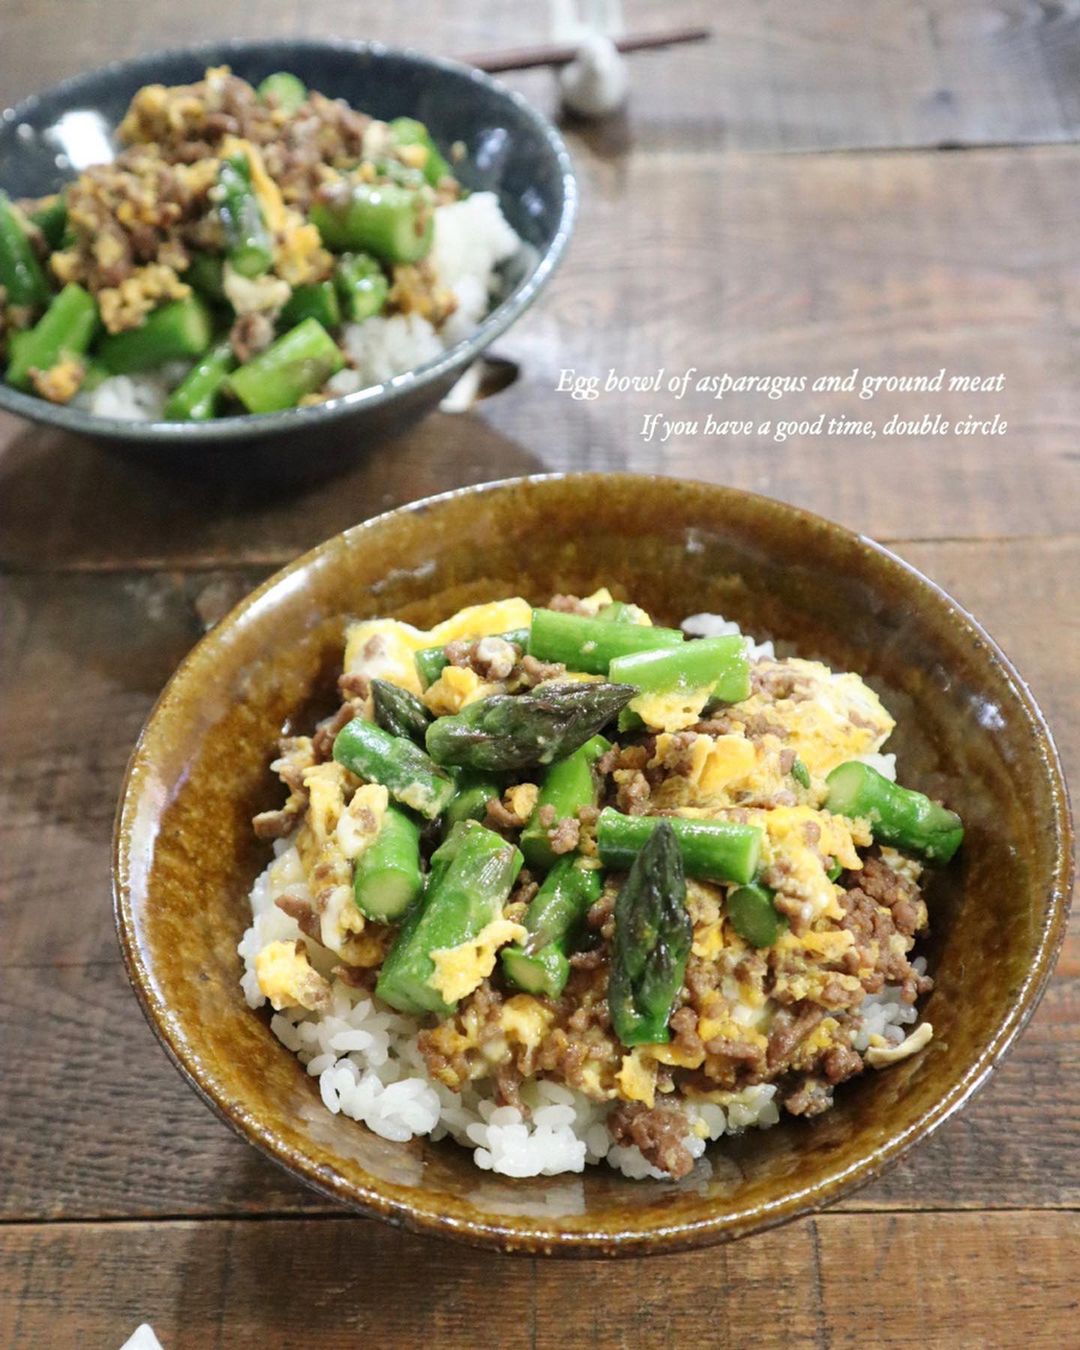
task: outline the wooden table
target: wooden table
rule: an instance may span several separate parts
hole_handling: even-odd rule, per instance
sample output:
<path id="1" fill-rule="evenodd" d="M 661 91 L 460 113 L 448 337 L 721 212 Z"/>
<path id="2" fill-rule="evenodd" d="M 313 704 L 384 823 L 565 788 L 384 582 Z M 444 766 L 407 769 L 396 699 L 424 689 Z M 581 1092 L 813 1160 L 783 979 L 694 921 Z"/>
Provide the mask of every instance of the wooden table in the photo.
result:
<path id="1" fill-rule="evenodd" d="M 825 1214 L 725 1248 L 683 1257 L 576 1265 L 496 1257 L 405 1235 L 337 1210 L 291 1181 L 214 1119 L 169 1066 L 138 1012 L 120 963 L 109 906 L 109 834 L 121 769 L 153 699 L 187 647 L 252 584 L 306 547 L 378 510 L 455 485 L 531 471 L 633 467 L 726 482 L 795 501 L 886 542 L 969 605 L 1021 666 L 1054 725 L 1069 770 L 1080 769 L 1080 531 L 1080 147 L 1080 5 L 1023 1 L 737 0 L 664 5 L 664 21 L 712 21 L 711 45 L 635 58 L 632 110 L 605 126 L 567 128 L 584 198 L 569 260 L 540 304 L 497 347 L 521 368 L 517 383 L 463 416 L 437 414 L 341 479 L 293 500 L 251 501 L 153 475 L 10 417 L 0 419 L 0 868 L 1 894 L 0 1341 L 9 1346 L 116 1347 L 143 1318 L 167 1346 L 493 1345 L 1075 1345 L 1080 1237 L 1080 919 L 1073 926 L 1043 1006 L 1007 1064 L 964 1114 L 879 1182 Z M 0 0 L 2 98 L 12 100 L 88 65 L 161 45 L 235 33 L 369 36 L 458 53 L 544 38 L 540 8 L 510 3 L 390 6 L 358 0 L 265 0 L 257 6 L 105 0 Z M 689 407 L 642 394 L 579 402 L 553 392 L 560 373 L 693 367 L 765 374 L 1004 372 L 1001 394 L 879 397 L 873 414 L 1001 415 L 1006 435 L 846 438 L 676 435 L 661 447 L 638 434 L 646 411 L 690 416 Z M 785 399 L 773 416 L 866 415 L 853 393 Z M 512 81 L 546 110 L 555 107 L 551 76 L 541 71 Z M 698 399 L 692 415 L 754 416 L 760 403 Z M 659 21 L 659 6 L 630 3 L 631 27 Z"/>

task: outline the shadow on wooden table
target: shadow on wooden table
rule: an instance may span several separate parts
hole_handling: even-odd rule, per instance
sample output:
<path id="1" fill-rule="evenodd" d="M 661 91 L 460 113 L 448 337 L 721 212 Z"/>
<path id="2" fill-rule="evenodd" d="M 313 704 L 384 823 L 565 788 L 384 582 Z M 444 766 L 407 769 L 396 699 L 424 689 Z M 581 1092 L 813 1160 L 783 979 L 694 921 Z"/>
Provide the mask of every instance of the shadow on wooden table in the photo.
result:
<path id="1" fill-rule="evenodd" d="M 22 568 L 108 569 L 280 563 L 367 517 L 453 486 L 536 472 L 544 466 L 533 453 L 493 427 L 477 412 L 454 415 L 437 412 L 401 436 L 380 444 L 339 476 L 304 489 L 275 489 L 256 480 L 228 484 L 156 471 L 150 465 L 121 458 L 89 442 L 35 425 L 15 430 L 0 453 L 0 563 Z"/>

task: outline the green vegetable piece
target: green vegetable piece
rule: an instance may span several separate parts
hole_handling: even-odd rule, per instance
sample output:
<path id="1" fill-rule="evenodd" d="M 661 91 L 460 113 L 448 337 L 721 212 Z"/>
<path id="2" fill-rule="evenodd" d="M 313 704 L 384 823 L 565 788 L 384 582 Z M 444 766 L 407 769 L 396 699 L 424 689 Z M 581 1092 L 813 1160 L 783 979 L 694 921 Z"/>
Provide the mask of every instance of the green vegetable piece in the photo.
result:
<path id="1" fill-rule="evenodd" d="M 335 282 L 345 314 L 351 321 L 360 322 L 381 313 L 386 304 L 389 293 L 389 282 L 378 261 L 370 255 L 363 253 L 345 253 L 340 256 L 335 267 Z"/>
<path id="2" fill-rule="evenodd" d="M 224 288 L 224 260 L 220 255 L 203 252 L 195 253 L 183 277 L 184 281 L 194 289 L 196 293 L 209 302 L 216 305 L 224 304 L 227 300 Z"/>
<path id="3" fill-rule="evenodd" d="M 277 106 L 290 114 L 296 112 L 308 98 L 308 90 L 302 81 L 294 74 L 282 71 L 273 73 L 264 78 L 255 89 L 260 100 L 264 103 Z"/>
<path id="4" fill-rule="evenodd" d="M 934 802 L 922 793 L 896 785 L 868 765 L 858 761 L 849 761 L 832 770 L 825 780 L 829 793 L 824 805 L 830 812 L 852 818 L 868 819 L 875 839 L 889 845 L 914 852 L 931 862 L 944 864 L 950 861 L 961 844 L 964 832 L 961 819 L 956 813 Z"/>
<path id="5" fill-rule="evenodd" d="M 4 287 L 7 305 L 38 307 L 48 301 L 49 289 L 45 277 L 20 218 L 8 195 L 0 190 L 0 286 Z"/>
<path id="6" fill-rule="evenodd" d="M 522 865 L 521 853 L 515 847 L 487 828 L 470 821 L 457 826 L 432 857 L 432 866 L 422 900 L 412 910 L 381 968 L 375 991 L 378 997 L 398 1011 L 416 1014 L 432 1012 L 445 1017 L 457 1007 L 456 1001 L 447 1001 L 431 982 L 437 973 L 432 954 L 474 940 L 485 927 L 502 916 L 502 909 Z"/>
<path id="7" fill-rule="evenodd" d="M 500 954 L 504 973 L 513 984 L 527 992 L 555 997 L 561 994 L 569 975 L 568 944 L 590 908 L 600 897 L 603 884 L 600 869 L 568 856 L 559 859 L 550 871 L 529 906 L 524 921 L 529 937 L 521 944 L 504 947 Z"/>
<path id="8" fill-rule="evenodd" d="M 341 309 L 333 281 L 324 281 L 295 287 L 289 300 L 282 309 L 278 322 L 280 331 L 286 331 L 309 318 L 316 319 L 326 330 L 338 327 L 341 321 Z"/>
<path id="9" fill-rule="evenodd" d="M 423 686 L 426 688 L 437 679 L 448 663 L 444 646 L 420 649 L 415 656 L 415 664 Z M 495 635 L 515 644 L 524 652 L 528 641 L 529 629 L 518 629 Z"/>
<path id="10" fill-rule="evenodd" d="M 271 346 L 241 367 L 229 378 L 228 387 L 250 413 L 266 413 L 295 407 L 304 396 L 318 391 L 332 375 L 342 369 L 345 363 L 341 350 L 316 319 L 306 319 L 274 342 Z"/>
<path id="11" fill-rule="evenodd" d="M 541 661 L 560 662 L 575 671 L 606 675 L 611 661 L 631 653 L 675 646 L 684 643 L 683 633 L 675 630 L 635 624 L 611 623 L 595 618 L 545 609 L 533 609 L 528 652 Z"/>
<path id="12" fill-rule="evenodd" d="M 63 359 L 83 357 L 98 327 L 98 311 L 93 297 L 78 284 L 68 284 L 53 300 L 36 325 L 11 342 L 10 362 L 6 375 L 7 381 L 16 388 L 27 390 L 31 385 L 30 370 L 49 371 Z"/>
<path id="13" fill-rule="evenodd" d="M 349 190 L 326 201 L 316 201 L 310 210 L 310 219 L 317 227 L 326 246 L 336 252 L 357 251 L 371 253 L 387 264 L 404 264 L 417 262 L 428 253 L 433 239 L 434 216 L 431 204 L 424 194 L 393 183 L 377 185 L 355 183 Z"/>
<path id="14" fill-rule="evenodd" d="M 354 897 L 357 907 L 367 917 L 378 922 L 394 922 L 407 912 L 423 891 L 423 879 L 420 868 L 420 826 L 409 814 L 390 804 L 384 816 L 377 837 L 359 857 L 354 868 Z"/>
<path id="15" fill-rule="evenodd" d="M 609 978 L 608 1003 L 613 1027 L 620 1041 L 627 1046 L 670 1041 L 668 1024 L 685 972 L 692 941 L 692 924 L 686 908 L 686 886 L 682 853 L 670 821 L 660 820 L 636 857 L 615 903 L 615 925 Z"/>
<path id="16" fill-rule="evenodd" d="M 30 215 L 31 222 L 39 228 L 50 249 L 60 248 L 67 229 L 68 221 L 65 195 L 61 192 L 54 195 Z"/>
<path id="17" fill-rule="evenodd" d="M 634 617 L 632 607 L 625 602 L 613 601 L 599 609 L 595 617 L 599 622 L 620 623 L 634 623 Z"/>
<path id="18" fill-rule="evenodd" d="M 609 665 L 610 679 L 634 685 L 643 693 L 666 694 L 711 688 L 711 699 L 731 703 L 748 698 L 750 690 L 749 663 L 744 639 L 739 635 L 699 639 L 666 649 L 637 652 L 614 658 Z"/>
<path id="19" fill-rule="evenodd" d="M 220 194 L 219 211 L 225 234 L 227 259 L 235 271 L 244 277 L 253 278 L 266 274 L 273 266 L 273 242 L 252 184 L 251 166 L 245 153 L 223 158 L 219 169 L 218 188 Z"/>
<path id="20" fill-rule="evenodd" d="M 174 360 L 193 360 L 202 356 L 210 346 L 212 339 L 212 321 L 204 303 L 193 295 L 182 299 L 166 303 L 150 313 L 138 328 L 107 335 L 100 342 L 97 353 L 102 364 L 113 374 L 142 373 Z"/>
<path id="21" fill-rule="evenodd" d="M 811 788 L 811 777 L 808 769 L 804 762 L 800 759 L 796 758 L 791 769 L 791 776 L 799 785 L 806 789 Z"/>
<path id="22" fill-rule="evenodd" d="M 379 726 L 392 735 L 407 738 L 419 746 L 423 745 L 427 728 L 431 720 L 431 715 L 421 700 L 407 690 L 390 682 L 374 678 L 372 686 L 375 719 Z"/>
<path id="23" fill-rule="evenodd" d="M 426 739 L 427 750 L 437 762 L 488 772 L 502 772 L 552 763 L 569 755 L 609 722 L 636 692 L 632 687 L 605 683 L 562 682 L 543 685 L 520 695 L 495 694 L 467 705 L 459 714 L 437 718 L 428 728 Z"/>
<path id="24" fill-rule="evenodd" d="M 762 833 L 759 827 L 728 821 L 711 821 L 673 817 L 669 821 L 681 850 L 686 872 L 693 877 L 716 882 L 750 882 L 756 874 L 760 858 Z M 609 807 L 602 810 L 597 823 L 597 841 L 600 857 L 605 866 L 615 870 L 627 870 L 661 821 L 659 817 L 625 815 Z"/>
<path id="25" fill-rule="evenodd" d="M 428 183 L 435 187 L 444 177 L 452 176 L 450 165 L 437 148 L 425 124 L 415 119 L 406 117 L 397 117 L 388 124 L 398 145 L 405 146 L 422 146 L 427 152 L 422 171 Z"/>
<path id="26" fill-rule="evenodd" d="M 483 821 L 486 815 L 487 804 L 490 800 L 501 796 L 500 786 L 490 777 L 452 768 L 449 770 L 458 788 L 444 812 L 444 820 L 448 827 L 470 819 Z"/>
<path id="27" fill-rule="evenodd" d="M 728 893 L 726 900 L 727 913 L 737 934 L 756 949 L 772 946 L 787 926 L 786 920 L 774 907 L 772 892 L 759 884 L 749 884 L 735 888 Z"/>
<path id="28" fill-rule="evenodd" d="M 220 396 L 226 380 L 237 363 L 228 341 L 215 345 L 197 362 L 170 395 L 165 404 L 164 415 L 167 420 L 190 421 L 205 421 L 215 417 Z"/>
<path id="29" fill-rule="evenodd" d="M 576 816 L 581 807 L 597 805 L 598 785 L 594 772 L 595 762 L 612 747 L 604 737 L 598 735 L 593 737 L 566 758 L 551 765 L 541 786 L 536 807 L 520 837 L 520 845 L 528 866 L 535 870 L 546 870 L 554 864 L 557 856 L 552 849 L 547 828 L 541 824 L 540 817 L 546 806 L 552 809 L 555 821 Z"/>
<path id="30" fill-rule="evenodd" d="M 81 286 L 70 284 L 54 297 L 46 311 L 33 328 L 12 334 L 9 340 L 10 363 L 6 378 L 13 386 L 24 389 L 30 387 L 30 370 L 48 371 L 64 359 L 83 357 L 98 328 L 98 312 L 93 298 Z"/>
<path id="31" fill-rule="evenodd" d="M 835 883 L 841 875 L 844 869 L 834 858 L 832 863 L 825 872 L 829 881 Z"/>
<path id="32" fill-rule="evenodd" d="M 425 753 L 408 739 L 392 735 L 376 724 L 359 717 L 349 722 L 336 736 L 333 749 L 333 758 L 365 781 L 383 784 L 397 801 L 429 819 L 435 819 L 445 808 L 455 791 L 454 782 Z"/>

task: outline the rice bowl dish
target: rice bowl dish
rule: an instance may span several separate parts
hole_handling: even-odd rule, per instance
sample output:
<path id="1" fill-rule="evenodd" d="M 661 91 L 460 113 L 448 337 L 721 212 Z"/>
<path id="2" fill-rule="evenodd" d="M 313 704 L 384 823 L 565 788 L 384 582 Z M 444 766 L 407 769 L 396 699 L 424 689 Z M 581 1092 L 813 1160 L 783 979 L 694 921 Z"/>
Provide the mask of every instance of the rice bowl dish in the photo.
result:
<path id="1" fill-rule="evenodd" d="M 393 1141 L 450 1135 L 484 1168 L 515 1177 L 553 1175 L 605 1162 L 631 1178 L 685 1176 L 720 1136 L 828 1110 L 837 1083 L 918 1053 L 933 1036 L 916 1003 L 932 984 L 913 946 L 927 926 L 922 867 L 948 863 L 963 837 L 955 814 L 894 782 L 895 760 L 883 751 L 894 720 L 860 677 L 774 653 L 714 615 L 694 615 L 677 630 L 658 628 L 641 609 L 602 591 L 585 598 L 559 596 L 539 610 L 516 598 L 464 610 L 425 632 L 387 618 L 352 625 L 345 648 L 340 710 L 307 734 L 284 739 L 273 765 L 290 791 L 284 807 L 257 816 L 255 830 L 276 852 L 251 892 L 252 923 L 239 945 L 247 1004 L 271 1007 L 271 1030 L 317 1080 L 323 1104 Z"/>

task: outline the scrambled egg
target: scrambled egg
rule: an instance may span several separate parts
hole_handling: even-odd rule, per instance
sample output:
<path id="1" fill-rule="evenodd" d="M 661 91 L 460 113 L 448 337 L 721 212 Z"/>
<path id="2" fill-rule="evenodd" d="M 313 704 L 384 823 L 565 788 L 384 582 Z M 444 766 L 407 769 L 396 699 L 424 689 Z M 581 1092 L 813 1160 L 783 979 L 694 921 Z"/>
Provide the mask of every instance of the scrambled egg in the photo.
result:
<path id="1" fill-rule="evenodd" d="M 436 716 L 456 714 L 466 705 L 498 691 L 499 686 L 482 680 L 472 668 L 447 665 L 439 676 L 424 693 L 423 700 L 428 709 Z"/>
<path id="2" fill-rule="evenodd" d="M 422 692 L 414 657 L 418 651 L 458 640 L 494 635 L 530 626 L 531 608 L 525 599 L 514 598 L 466 607 L 426 632 L 399 620 L 379 619 L 361 621 L 350 625 L 347 633 L 344 666 L 345 673 L 389 680 L 419 696 Z"/>
<path id="3" fill-rule="evenodd" d="M 489 923 L 473 938 L 454 947 L 435 950 L 430 954 L 436 969 L 427 982 L 449 1004 L 453 1004 L 473 991 L 493 972 L 498 948 L 510 942 L 525 940 L 528 931 L 522 925 L 500 917 Z"/>
<path id="4" fill-rule="evenodd" d="M 260 990 L 277 1011 L 297 1006 L 318 1012 L 326 1007 L 330 998 L 330 989 L 325 979 L 310 965 L 303 941 L 274 941 L 259 951 L 255 958 L 255 973 Z"/>

